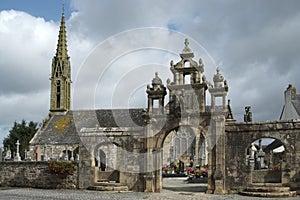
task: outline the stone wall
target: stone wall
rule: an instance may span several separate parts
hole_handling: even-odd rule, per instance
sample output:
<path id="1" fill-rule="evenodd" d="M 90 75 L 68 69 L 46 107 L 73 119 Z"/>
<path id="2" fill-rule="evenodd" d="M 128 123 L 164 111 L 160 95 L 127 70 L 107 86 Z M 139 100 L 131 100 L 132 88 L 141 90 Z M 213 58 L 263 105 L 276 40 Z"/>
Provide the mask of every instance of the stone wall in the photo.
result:
<path id="1" fill-rule="evenodd" d="M 300 122 L 296 120 L 292 121 L 259 122 L 245 123 L 236 123 L 226 124 L 226 171 L 225 173 L 227 190 L 231 192 L 238 191 L 246 187 L 253 182 L 260 182 L 264 180 L 258 178 L 260 177 L 251 175 L 251 168 L 247 160 L 247 150 L 255 140 L 262 138 L 272 138 L 280 140 L 283 144 L 285 148 L 285 156 L 283 157 L 281 183 L 287 185 L 298 185 L 300 183 L 297 177 L 300 177 L 299 167 L 297 162 L 300 160 Z M 270 179 L 272 174 L 267 174 L 265 182 L 275 181 Z"/>
<path id="2" fill-rule="evenodd" d="M 34 188 L 55 189 L 74 189 L 79 188 L 78 181 L 79 180 L 78 173 L 78 164 L 76 164 L 76 169 L 73 174 L 66 177 L 60 177 L 55 175 L 48 172 L 48 162 L 0 162 L 0 187 L 30 187 Z"/>

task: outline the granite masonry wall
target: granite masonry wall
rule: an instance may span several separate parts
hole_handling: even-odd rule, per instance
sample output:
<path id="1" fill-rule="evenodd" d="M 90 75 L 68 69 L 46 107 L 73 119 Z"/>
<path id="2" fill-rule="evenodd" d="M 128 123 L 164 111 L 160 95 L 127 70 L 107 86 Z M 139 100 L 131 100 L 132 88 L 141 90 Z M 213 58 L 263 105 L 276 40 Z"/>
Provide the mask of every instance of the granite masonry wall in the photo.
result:
<path id="1" fill-rule="evenodd" d="M 62 177 L 51 174 L 48 170 L 48 162 L 26 162 L 20 161 L 22 162 L 0 162 L 0 187 L 30 187 L 34 188 L 55 189 L 74 189 L 79 188 L 78 165 L 76 163 L 76 169 L 73 174 L 66 177 Z"/>

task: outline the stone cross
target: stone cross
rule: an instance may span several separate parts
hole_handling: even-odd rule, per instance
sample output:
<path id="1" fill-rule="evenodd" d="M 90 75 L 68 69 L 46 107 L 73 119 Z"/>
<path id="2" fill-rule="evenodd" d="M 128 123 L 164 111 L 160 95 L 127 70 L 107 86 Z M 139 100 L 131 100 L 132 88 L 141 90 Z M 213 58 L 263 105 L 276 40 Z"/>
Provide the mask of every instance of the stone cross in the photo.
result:
<path id="1" fill-rule="evenodd" d="M 265 167 L 264 161 L 265 153 L 263 152 L 262 145 L 262 141 L 260 138 L 259 143 L 259 147 L 258 156 L 259 164 L 258 162 L 259 166 L 259 170 L 260 169 Z"/>
<path id="2" fill-rule="evenodd" d="M 18 139 L 16 145 L 17 148 L 16 151 L 16 155 L 14 159 L 14 161 L 21 161 L 21 158 L 19 152 L 19 148 L 20 144 Z"/>

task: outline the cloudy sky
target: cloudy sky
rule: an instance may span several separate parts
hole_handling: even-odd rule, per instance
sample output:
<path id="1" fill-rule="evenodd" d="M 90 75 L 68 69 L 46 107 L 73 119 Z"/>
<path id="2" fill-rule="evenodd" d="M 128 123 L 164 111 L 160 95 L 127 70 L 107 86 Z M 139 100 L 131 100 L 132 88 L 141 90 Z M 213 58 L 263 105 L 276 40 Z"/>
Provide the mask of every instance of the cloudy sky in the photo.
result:
<path id="1" fill-rule="evenodd" d="M 73 87 L 72 109 L 85 109 L 123 107 L 146 107 L 145 87 L 152 79 L 157 70 L 165 84 L 167 78 L 172 78 L 169 68 L 170 60 L 179 61 L 179 54 L 184 46 L 184 38 L 189 38 L 191 48 L 195 53 L 195 60 L 203 58 L 207 78 L 211 80 L 217 64 L 221 67 L 221 72 L 227 80 L 230 88 L 228 96 L 231 101 L 235 118 L 241 122 L 245 105 L 252 105 L 253 118 L 255 121 L 278 120 L 283 104 L 283 92 L 290 83 L 300 89 L 299 73 L 300 55 L 300 1 L 296 0 L 283 1 L 279 0 L 254 0 L 250 1 L 230 0 L 213 0 L 209 1 L 193 0 L 186 1 L 156 0 L 149 1 L 139 0 L 116 1 L 112 0 L 65 0 L 65 13 L 67 24 L 68 50 L 71 58 Z M 41 122 L 49 111 L 49 97 L 51 61 L 55 53 L 62 9 L 62 0 L 29 0 L 25 1 L 15 0 L 1 0 L 0 5 L 0 141 L 6 136 L 14 121 L 27 120 Z"/>

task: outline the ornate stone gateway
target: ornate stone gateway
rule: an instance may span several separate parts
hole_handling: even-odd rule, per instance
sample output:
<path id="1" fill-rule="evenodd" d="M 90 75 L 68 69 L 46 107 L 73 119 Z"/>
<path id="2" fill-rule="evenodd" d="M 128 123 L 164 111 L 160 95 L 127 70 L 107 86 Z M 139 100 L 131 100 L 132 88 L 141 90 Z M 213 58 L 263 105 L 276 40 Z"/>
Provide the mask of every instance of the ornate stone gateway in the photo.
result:
<path id="1" fill-rule="evenodd" d="M 285 155 L 281 158 L 280 170 L 281 184 L 294 188 L 300 187 L 300 124 L 299 120 L 260 123 L 252 121 L 252 115 L 249 107 L 246 108 L 245 123 L 236 123 L 233 117 L 229 103 L 226 106 L 226 99 L 229 88 L 218 67 L 211 83 L 207 80 L 204 74 L 204 63 L 201 58 L 197 61 L 193 60 L 194 54 L 190 48 L 187 38 L 184 43 L 184 47 L 180 55 L 180 62 L 170 61 L 170 69 L 173 75 L 172 81 L 168 78 L 166 87 L 156 72 L 151 85 L 147 85 L 148 105 L 147 109 L 110 109 L 70 111 L 70 102 L 71 66 L 67 50 L 64 14 L 62 18 L 56 54 L 53 59 L 51 78 L 50 113 L 31 141 L 31 149 L 27 155 L 37 161 L 51 159 L 75 160 L 79 162 L 79 188 L 86 188 L 90 186 L 99 190 L 99 179 L 105 179 L 116 182 L 114 188 L 119 184 L 134 191 L 157 192 L 162 191 L 162 173 L 164 145 L 168 143 L 168 137 L 175 136 L 172 144 L 173 150 L 168 149 L 170 160 L 185 155 L 185 163 L 193 159 L 194 165 L 201 165 L 205 156 L 208 172 L 208 188 L 207 193 L 220 194 L 225 194 L 242 190 L 254 181 L 257 172 L 253 169 L 265 167 L 268 151 L 263 152 L 260 144 L 253 147 L 252 143 L 256 140 L 262 138 L 271 138 L 281 142 L 285 149 Z M 211 96 L 211 104 L 206 106 L 206 95 L 207 89 Z M 165 97 L 168 93 L 170 101 L 165 105 Z"/>

